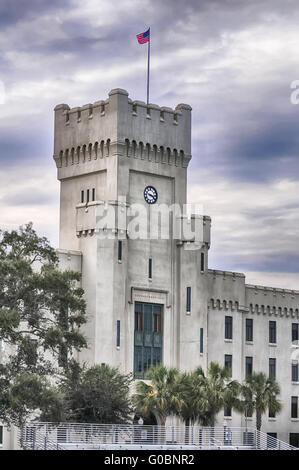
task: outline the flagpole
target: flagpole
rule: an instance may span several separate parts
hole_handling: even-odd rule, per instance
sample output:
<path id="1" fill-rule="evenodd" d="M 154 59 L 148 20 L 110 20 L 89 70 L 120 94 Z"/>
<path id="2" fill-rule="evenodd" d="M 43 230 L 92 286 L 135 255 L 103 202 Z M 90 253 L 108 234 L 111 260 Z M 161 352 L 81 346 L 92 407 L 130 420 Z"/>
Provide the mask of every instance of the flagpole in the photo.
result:
<path id="1" fill-rule="evenodd" d="M 148 49 L 148 61 L 147 78 L 147 105 L 149 105 L 149 85 L 150 69 L 150 32 L 149 30 L 149 34 Z"/>

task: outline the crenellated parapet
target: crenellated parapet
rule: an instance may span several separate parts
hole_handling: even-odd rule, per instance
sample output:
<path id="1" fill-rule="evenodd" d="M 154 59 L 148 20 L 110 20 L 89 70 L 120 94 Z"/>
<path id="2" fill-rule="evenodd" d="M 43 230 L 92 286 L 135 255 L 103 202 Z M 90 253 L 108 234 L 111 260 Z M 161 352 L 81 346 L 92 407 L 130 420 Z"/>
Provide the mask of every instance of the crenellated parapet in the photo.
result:
<path id="1" fill-rule="evenodd" d="M 261 286 L 245 284 L 246 296 L 244 305 L 242 305 L 234 298 L 225 297 L 225 288 L 218 297 L 214 297 L 210 299 L 209 304 L 210 309 L 220 311 L 233 311 L 255 315 L 263 315 L 299 319 L 299 291 Z M 215 271 L 209 270 L 210 273 L 214 273 L 214 281 L 216 276 L 221 276 L 223 280 L 230 278 L 234 280 L 239 276 L 245 276 L 238 273 L 223 271 Z"/>
<path id="2" fill-rule="evenodd" d="M 70 108 L 66 103 L 55 106 L 55 130 L 54 159 L 58 168 L 68 167 L 106 158 L 115 155 L 127 158 L 135 158 L 165 165 L 171 165 L 186 168 L 191 158 L 191 106 L 184 104 L 180 104 L 174 109 L 159 106 L 129 99 L 127 91 L 120 89 L 115 89 L 109 92 L 109 99 L 80 107 Z"/>
<path id="3" fill-rule="evenodd" d="M 246 284 L 246 291 L 247 303 L 249 310 L 252 314 L 263 315 L 270 315 L 284 317 L 299 318 L 299 291 L 286 289 L 269 287 Z"/>

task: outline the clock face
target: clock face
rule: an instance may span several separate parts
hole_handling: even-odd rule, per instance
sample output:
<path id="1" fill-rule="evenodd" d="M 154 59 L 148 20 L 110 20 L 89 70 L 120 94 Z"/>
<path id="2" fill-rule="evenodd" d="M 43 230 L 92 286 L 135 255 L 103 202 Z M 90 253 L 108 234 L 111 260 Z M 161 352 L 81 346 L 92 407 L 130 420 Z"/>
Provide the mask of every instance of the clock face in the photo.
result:
<path id="1" fill-rule="evenodd" d="M 155 204 L 158 198 L 158 194 L 156 190 L 153 186 L 147 186 L 144 191 L 144 197 L 145 201 L 149 204 Z"/>

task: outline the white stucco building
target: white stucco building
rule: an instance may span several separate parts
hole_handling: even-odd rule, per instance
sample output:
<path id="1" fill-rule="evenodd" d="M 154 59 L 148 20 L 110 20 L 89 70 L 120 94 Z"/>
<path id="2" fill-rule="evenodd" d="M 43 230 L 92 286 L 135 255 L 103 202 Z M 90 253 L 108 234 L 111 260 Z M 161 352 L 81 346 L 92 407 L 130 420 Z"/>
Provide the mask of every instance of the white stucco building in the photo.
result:
<path id="1" fill-rule="evenodd" d="M 190 217 L 185 214 L 188 164 L 191 158 L 191 107 L 182 103 L 173 109 L 131 100 L 125 90 L 114 89 L 106 100 L 71 109 L 65 103 L 55 107 L 55 133 L 54 156 L 61 188 L 60 205 L 60 258 L 62 267 L 82 271 L 82 286 L 86 293 L 88 320 L 85 331 L 90 347 L 81 353 L 81 359 L 90 363 L 105 363 L 118 367 L 123 372 L 134 372 L 136 378 L 142 378 L 148 367 L 159 362 L 185 370 L 191 370 L 200 365 L 205 369 L 212 360 L 232 368 L 232 378 L 242 381 L 250 371 L 263 371 L 276 377 L 281 387 L 282 412 L 273 417 L 263 416 L 263 431 L 276 434 L 278 438 L 299 445 L 299 418 L 298 411 L 299 381 L 298 377 L 299 291 L 247 285 L 244 274 L 210 269 L 208 262 L 211 220 L 208 216 L 197 215 Z M 227 411 L 217 418 L 220 426 L 225 419 L 230 426 L 245 426 L 245 416 Z M 171 225 L 164 216 L 155 223 L 156 212 L 161 210 L 161 203 L 163 208 L 175 205 L 176 212 L 172 212 Z M 155 237 L 148 233 L 155 227 L 170 232 L 164 237 Z M 137 218 L 132 208 L 143 208 Z M 184 227 L 178 236 L 177 227 Z M 109 216 L 101 223 L 108 210 Z"/>

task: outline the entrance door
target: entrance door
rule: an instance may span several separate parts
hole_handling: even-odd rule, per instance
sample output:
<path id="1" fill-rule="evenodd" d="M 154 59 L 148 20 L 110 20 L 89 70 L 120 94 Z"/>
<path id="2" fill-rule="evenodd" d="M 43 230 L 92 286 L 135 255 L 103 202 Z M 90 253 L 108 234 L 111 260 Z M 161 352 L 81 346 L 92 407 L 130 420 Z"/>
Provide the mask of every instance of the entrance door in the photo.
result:
<path id="1" fill-rule="evenodd" d="M 162 349 L 163 327 L 163 306 L 159 304 L 155 304 L 135 302 L 135 321 L 134 344 L 134 374 L 135 378 L 145 378 L 147 370 L 153 365 L 159 365 L 162 361 Z"/>

